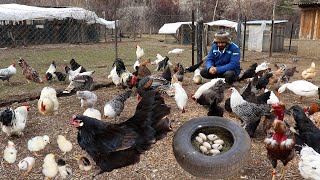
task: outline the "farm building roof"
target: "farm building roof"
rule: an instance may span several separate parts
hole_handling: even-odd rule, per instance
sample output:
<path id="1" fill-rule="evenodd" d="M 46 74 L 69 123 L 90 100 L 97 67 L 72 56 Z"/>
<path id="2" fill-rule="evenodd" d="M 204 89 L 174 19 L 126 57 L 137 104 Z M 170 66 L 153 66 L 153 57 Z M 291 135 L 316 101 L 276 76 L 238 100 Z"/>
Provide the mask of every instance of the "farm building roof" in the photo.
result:
<path id="1" fill-rule="evenodd" d="M 255 21 L 247 21 L 246 24 L 249 25 L 258 25 L 263 23 L 270 24 L 273 22 L 270 20 L 257 20 Z M 285 23 L 289 21 L 285 20 L 276 20 L 275 19 L 274 24 Z"/>
<path id="2" fill-rule="evenodd" d="M 13 21 L 34 20 L 55 19 L 59 19 L 59 20 L 67 18 L 71 18 L 79 20 L 85 20 L 89 23 L 97 23 L 108 26 L 106 28 L 114 28 L 114 21 L 107 21 L 103 18 L 99 18 L 95 13 L 95 12 L 87 10 L 82 8 L 74 7 L 51 8 L 31 6 L 16 4 L 0 4 L 0 21 Z"/>
<path id="3" fill-rule="evenodd" d="M 189 24 L 191 27 L 192 22 L 177 22 L 175 23 L 167 23 L 165 24 L 160 28 L 158 33 L 161 34 L 175 34 L 180 27 L 181 25 L 185 24 Z"/>
<path id="4" fill-rule="evenodd" d="M 320 1 L 316 2 L 306 3 L 296 3 L 293 5 L 297 5 L 301 8 L 316 7 L 320 7 Z"/>
<path id="5" fill-rule="evenodd" d="M 233 28 L 237 31 L 238 25 L 238 23 L 232 21 L 226 20 L 216 20 L 218 21 L 214 21 L 206 23 L 204 23 L 210 26 L 223 26 Z"/>

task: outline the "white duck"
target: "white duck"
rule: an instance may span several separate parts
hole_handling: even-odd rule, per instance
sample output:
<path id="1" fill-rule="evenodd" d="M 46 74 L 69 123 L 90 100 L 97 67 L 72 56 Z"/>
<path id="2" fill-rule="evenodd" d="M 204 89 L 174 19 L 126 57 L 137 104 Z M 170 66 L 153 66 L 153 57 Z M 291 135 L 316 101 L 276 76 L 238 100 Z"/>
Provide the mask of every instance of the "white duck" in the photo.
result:
<path id="1" fill-rule="evenodd" d="M 320 180 L 320 154 L 318 153 L 312 148 L 308 146 L 304 146 L 300 152 L 300 160 L 298 164 L 298 168 L 300 172 L 301 175 L 306 179 L 316 180 Z"/>
<path id="2" fill-rule="evenodd" d="M 305 80 L 298 80 L 290 83 L 283 84 L 278 90 L 279 95 L 280 94 L 282 93 L 287 89 L 288 89 L 297 95 L 298 95 L 302 98 L 303 97 L 307 97 L 318 96 L 319 88 L 319 87 L 310 82 L 309 82 Z"/>

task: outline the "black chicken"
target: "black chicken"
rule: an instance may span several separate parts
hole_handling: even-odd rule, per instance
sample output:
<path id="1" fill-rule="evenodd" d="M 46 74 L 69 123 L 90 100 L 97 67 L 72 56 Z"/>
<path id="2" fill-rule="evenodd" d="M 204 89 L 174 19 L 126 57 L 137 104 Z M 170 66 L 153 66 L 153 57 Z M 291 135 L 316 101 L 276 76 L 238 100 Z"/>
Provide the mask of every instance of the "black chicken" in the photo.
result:
<path id="1" fill-rule="evenodd" d="M 85 68 L 75 61 L 75 59 L 71 59 L 70 62 L 71 70 L 74 71 L 76 70 L 81 66 L 81 68 L 80 73 L 85 72 L 86 72 L 86 69 Z"/>
<path id="2" fill-rule="evenodd" d="M 254 77 L 255 73 L 255 70 L 258 65 L 259 64 L 255 63 L 251 65 L 242 75 L 238 80 L 239 82 L 245 79 Z"/>
<path id="3" fill-rule="evenodd" d="M 172 74 L 169 65 L 164 71 L 162 74 L 162 77 L 168 81 L 171 82 L 172 76 Z"/>
<path id="4" fill-rule="evenodd" d="M 54 71 L 54 73 L 59 81 L 65 81 L 67 76 L 68 75 L 61 72 L 56 71 L 55 73 Z"/>
<path id="5" fill-rule="evenodd" d="M 186 68 L 185 71 L 186 72 L 193 72 L 197 69 L 202 65 L 204 61 L 202 60 L 200 61 L 196 64 Z"/>
<path id="6" fill-rule="evenodd" d="M 161 61 L 158 63 L 158 67 L 157 67 L 156 71 L 160 71 L 162 69 L 167 69 L 165 68 L 169 65 L 168 64 L 169 59 L 166 55 L 165 58 Z"/>
<path id="7" fill-rule="evenodd" d="M 218 106 L 216 97 L 210 104 L 208 113 L 206 114 L 209 116 L 216 116 L 223 117 L 224 111 L 224 109 L 219 106 Z"/>
<path id="8" fill-rule="evenodd" d="M 257 85 L 255 86 L 257 90 L 266 89 L 267 84 L 268 86 L 269 80 L 273 75 L 272 73 L 268 73 L 264 74 L 261 78 L 259 78 Z"/>
<path id="9" fill-rule="evenodd" d="M 301 146 L 296 146 L 296 150 L 300 151 L 302 145 L 306 144 L 311 147 L 320 154 L 320 143 L 319 145 L 320 137 L 320 131 L 314 124 L 306 115 L 303 109 L 297 105 L 290 107 L 289 111 L 291 111 L 293 116 L 296 123 L 296 128 L 294 129 L 298 130 L 298 133 L 295 133 L 296 140 L 296 144 L 300 145 Z"/>
<path id="10" fill-rule="evenodd" d="M 118 124 L 113 124 L 85 116 L 82 115 L 72 116 L 71 120 L 74 127 L 78 128 L 78 142 L 81 148 L 87 152 L 101 169 L 97 175 L 106 172 L 111 172 L 112 170 L 138 163 L 140 159 L 140 155 L 151 148 L 152 144 L 166 136 L 167 132 L 171 131 L 170 122 L 168 118 L 163 118 L 170 113 L 170 108 L 165 103 L 159 92 L 155 91 L 150 91 L 145 93 L 141 100 L 137 106 L 134 116 L 122 123 Z"/>

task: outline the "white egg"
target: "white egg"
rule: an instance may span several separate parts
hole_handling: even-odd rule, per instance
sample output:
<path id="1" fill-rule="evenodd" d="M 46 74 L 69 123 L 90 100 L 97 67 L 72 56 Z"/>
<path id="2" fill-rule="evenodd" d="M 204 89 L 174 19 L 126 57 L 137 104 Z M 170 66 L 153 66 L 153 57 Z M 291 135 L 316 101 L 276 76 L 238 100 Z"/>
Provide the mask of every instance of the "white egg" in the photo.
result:
<path id="1" fill-rule="evenodd" d="M 220 152 L 220 151 L 216 149 L 212 149 L 209 151 L 210 155 L 211 153 L 213 157 L 214 156 L 221 153 Z"/>
<path id="2" fill-rule="evenodd" d="M 203 142 L 202 137 L 201 139 L 198 135 L 195 139 L 196 139 L 196 141 L 202 144 Z"/>
<path id="3" fill-rule="evenodd" d="M 211 149 L 211 145 L 207 142 L 203 142 L 203 146 L 205 146 L 209 151 Z"/>
<path id="4" fill-rule="evenodd" d="M 202 133 L 199 133 L 198 135 L 202 140 L 206 141 L 207 139 L 206 135 Z"/>
<path id="5" fill-rule="evenodd" d="M 214 134 L 209 134 L 207 137 L 209 140 L 214 141 L 220 138 L 216 135 Z"/>
<path id="6" fill-rule="evenodd" d="M 215 144 L 219 144 L 223 145 L 224 143 L 224 141 L 220 139 L 219 140 L 215 140 L 214 142 Z"/>
<path id="7" fill-rule="evenodd" d="M 207 153 L 208 151 L 208 149 L 204 146 L 200 146 L 200 149 L 202 153 Z"/>
<path id="8" fill-rule="evenodd" d="M 214 149 L 220 150 L 224 147 L 220 144 L 213 144 L 212 147 Z"/>

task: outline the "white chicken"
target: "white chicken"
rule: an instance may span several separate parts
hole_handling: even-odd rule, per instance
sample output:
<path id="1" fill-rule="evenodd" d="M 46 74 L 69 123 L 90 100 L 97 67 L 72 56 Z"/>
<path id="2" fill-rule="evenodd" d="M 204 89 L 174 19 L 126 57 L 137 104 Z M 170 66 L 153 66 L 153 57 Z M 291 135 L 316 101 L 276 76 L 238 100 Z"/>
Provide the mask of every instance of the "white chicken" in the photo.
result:
<path id="1" fill-rule="evenodd" d="M 300 172 L 300 173 L 305 179 L 316 180 L 320 180 L 320 154 L 318 153 L 312 148 L 308 146 L 304 146 L 300 152 L 300 160 L 298 164 L 298 168 Z"/>
<path id="2" fill-rule="evenodd" d="M 26 171 L 26 172 L 20 175 L 18 179 L 22 178 L 20 179 L 23 179 L 23 177 L 24 177 L 29 173 L 30 173 L 35 163 L 35 158 L 31 157 L 27 157 L 25 158 L 18 163 L 19 170 Z"/>
<path id="3" fill-rule="evenodd" d="M 45 148 L 46 145 L 50 143 L 50 141 L 49 136 L 45 135 L 43 136 L 38 136 L 31 138 L 33 139 L 28 140 L 28 150 L 34 153 L 35 156 L 39 157 L 39 155 L 35 152 L 37 152 Z"/>
<path id="4" fill-rule="evenodd" d="M 120 85 L 121 85 L 121 79 L 119 75 L 117 74 L 116 70 L 116 66 L 114 66 L 114 68 L 110 71 L 110 75 L 108 77 L 109 80 L 111 78 L 113 83 L 117 86 Z"/>
<path id="5" fill-rule="evenodd" d="M 76 93 L 78 97 L 79 99 L 80 97 L 81 103 L 81 107 L 87 108 L 91 108 L 95 106 L 95 104 L 97 101 L 97 97 L 95 93 L 88 91 L 77 91 L 77 93 Z"/>
<path id="6" fill-rule="evenodd" d="M 185 49 L 176 48 L 168 52 L 168 54 L 177 54 L 177 55 L 181 54 L 184 50 Z"/>
<path id="7" fill-rule="evenodd" d="M 57 94 L 55 89 L 51 87 L 44 87 L 41 92 L 40 97 L 38 101 L 38 109 L 41 114 L 46 115 L 53 112 L 58 110 L 59 104 L 57 97 Z"/>
<path id="8" fill-rule="evenodd" d="M 57 163 L 58 164 L 58 168 L 59 174 L 60 175 L 62 179 L 72 179 L 72 171 L 71 167 L 67 164 L 66 163 L 63 159 L 59 159 Z"/>
<path id="9" fill-rule="evenodd" d="M 63 155 L 66 154 L 66 153 L 71 151 L 73 147 L 72 143 L 66 139 L 63 135 L 58 135 L 57 142 L 59 148 L 63 153 Z"/>
<path id="10" fill-rule="evenodd" d="M 302 78 L 305 79 L 305 80 L 314 78 L 316 76 L 317 72 L 315 68 L 315 63 L 313 62 L 312 61 L 311 65 L 312 66 L 302 72 L 301 75 Z"/>
<path id="11" fill-rule="evenodd" d="M 15 147 L 15 145 L 12 141 L 8 141 L 8 144 L 5 150 L 4 149 L 4 154 L 3 156 L 4 160 L 10 164 L 12 164 L 16 161 L 17 155 L 17 151 Z"/>
<path id="12" fill-rule="evenodd" d="M 198 99 L 204 91 L 205 91 L 211 87 L 218 81 L 221 79 L 224 81 L 225 81 L 224 78 L 216 78 L 214 79 L 213 79 L 210 81 L 200 86 L 192 97 L 194 99 Z"/>
<path id="13" fill-rule="evenodd" d="M 174 87 L 175 95 L 175 100 L 177 105 L 180 110 L 182 110 L 182 113 L 186 112 L 185 111 L 185 107 L 187 103 L 188 97 L 186 92 L 183 88 L 181 84 L 181 82 L 176 82 L 171 85 Z"/>
<path id="14" fill-rule="evenodd" d="M 268 100 L 267 99 L 267 104 L 276 104 L 280 102 L 279 98 L 275 95 L 273 91 L 271 91 L 270 96 Z M 271 90 L 265 89 L 264 93 L 265 92 L 267 92 Z"/>
<path id="15" fill-rule="evenodd" d="M 54 178 L 58 173 L 59 169 L 58 171 L 58 165 L 55 160 L 54 158 L 55 158 L 54 154 L 49 154 L 45 156 L 44 160 L 44 164 L 42 166 L 42 173 L 45 175 L 46 179 Z"/>
<path id="16" fill-rule="evenodd" d="M 50 65 L 48 69 L 45 74 L 45 78 L 48 82 L 48 80 L 56 79 L 57 77 L 55 73 L 56 71 L 56 65 L 54 60 Z"/>
<path id="17" fill-rule="evenodd" d="M 100 120 L 102 119 L 102 115 L 100 111 L 96 109 L 92 108 L 87 108 L 83 114 L 85 116 L 86 116 Z"/>
<path id="18" fill-rule="evenodd" d="M 138 45 L 136 47 L 136 59 L 137 57 L 135 64 L 134 62 L 133 68 L 136 72 L 137 68 L 138 66 L 139 68 L 140 62 L 139 64 L 139 60 L 141 60 L 141 59 L 144 55 L 144 49 L 142 48 Z"/>
<path id="19" fill-rule="evenodd" d="M 201 83 L 205 80 L 204 79 L 200 74 L 200 70 L 201 71 L 198 67 L 194 72 L 193 80 L 195 84 L 203 84 Z"/>
<path id="20" fill-rule="evenodd" d="M 4 110 L 0 115 L 0 120 L 2 127 L 2 131 L 8 135 L 6 136 L 10 136 L 14 134 L 17 135 L 21 136 L 23 135 L 23 131 L 25 128 L 28 114 L 29 108 L 30 107 L 27 103 L 26 105 L 18 107 L 13 111 L 11 108 L 9 109 Z"/>
<path id="21" fill-rule="evenodd" d="M 271 63 L 264 62 L 260 64 L 256 67 L 255 72 L 256 73 L 261 72 L 259 71 L 264 71 L 268 69 L 268 65 Z"/>
<path id="22" fill-rule="evenodd" d="M 158 63 L 162 61 L 162 59 L 163 61 L 165 57 L 164 57 L 159 54 L 156 55 L 156 61 L 155 59 L 152 63 L 151 61 L 151 64 L 155 65 L 153 64 L 158 65 Z"/>
<path id="23" fill-rule="evenodd" d="M 9 67 L 2 69 L 0 69 L 0 78 L 2 81 L 7 80 L 10 85 L 10 82 L 9 81 L 12 76 L 16 74 L 16 71 L 15 64 L 10 65 Z"/>

